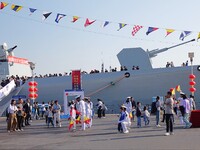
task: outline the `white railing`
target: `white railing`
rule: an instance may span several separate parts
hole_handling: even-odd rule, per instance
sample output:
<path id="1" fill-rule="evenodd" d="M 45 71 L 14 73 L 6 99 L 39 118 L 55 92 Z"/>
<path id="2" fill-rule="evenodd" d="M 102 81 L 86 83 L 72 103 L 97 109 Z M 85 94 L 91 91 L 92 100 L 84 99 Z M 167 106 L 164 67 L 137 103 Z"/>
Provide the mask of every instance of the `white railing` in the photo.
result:
<path id="1" fill-rule="evenodd" d="M 16 85 L 13 79 L 11 82 L 6 85 L 6 86 L 1 89 L 0 90 L 0 101 L 5 97 L 11 93 L 9 92 L 12 92 L 14 88 L 15 90 Z"/>

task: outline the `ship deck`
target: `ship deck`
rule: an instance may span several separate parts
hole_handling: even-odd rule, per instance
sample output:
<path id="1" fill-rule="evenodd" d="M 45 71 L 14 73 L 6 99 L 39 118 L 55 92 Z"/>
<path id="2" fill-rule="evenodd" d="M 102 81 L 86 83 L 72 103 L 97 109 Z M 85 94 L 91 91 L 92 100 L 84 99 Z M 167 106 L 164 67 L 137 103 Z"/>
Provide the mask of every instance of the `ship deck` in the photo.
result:
<path id="1" fill-rule="evenodd" d="M 111 149 L 137 149 L 146 150 L 144 149 L 153 150 L 167 150 L 171 149 L 176 150 L 195 150 L 199 149 L 200 128 L 182 129 L 183 125 L 180 125 L 177 118 L 174 131 L 175 134 L 171 136 L 164 136 L 165 130 L 165 124 L 160 124 L 163 125 L 159 128 L 155 128 L 155 116 L 151 116 L 151 125 L 144 127 L 140 128 L 136 128 L 136 122 L 134 122 L 131 129 L 129 134 L 121 134 L 117 132 L 117 122 L 118 118 L 117 115 L 107 115 L 105 119 L 94 119 L 94 123 L 92 128 L 84 131 L 69 132 L 67 128 L 67 124 L 66 120 L 63 120 L 61 128 L 47 128 L 43 120 L 33 121 L 31 126 L 25 127 L 24 131 L 20 132 L 16 132 L 6 133 L 6 125 L 5 118 L 0 118 L 0 149 L 52 149 L 83 149 L 81 150 L 90 149 L 94 150 Z"/>

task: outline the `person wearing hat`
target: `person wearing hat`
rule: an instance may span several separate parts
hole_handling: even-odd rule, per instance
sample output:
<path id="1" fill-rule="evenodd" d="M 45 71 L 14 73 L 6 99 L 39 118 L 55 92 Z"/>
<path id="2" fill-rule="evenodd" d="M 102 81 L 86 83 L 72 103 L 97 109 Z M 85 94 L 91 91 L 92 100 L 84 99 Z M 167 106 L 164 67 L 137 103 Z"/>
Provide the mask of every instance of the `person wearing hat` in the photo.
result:
<path id="1" fill-rule="evenodd" d="M 71 131 L 75 131 L 76 129 L 76 112 L 75 107 L 72 100 L 72 104 L 70 106 L 70 122 L 73 122 L 73 130 Z"/>
<path id="2" fill-rule="evenodd" d="M 132 102 L 131 101 L 132 97 L 129 96 L 129 98 L 128 96 L 124 104 L 125 105 L 127 109 L 126 109 L 129 114 L 132 113 Z"/>
<path id="3" fill-rule="evenodd" d="M 126 133 L 130 133 L 129 132 L 127 128 L 128 122 L 129 124 L 128 119 L 128 114 L 126 110 L 126 106 L 122 105 L 120 108 L 120 114 L 118 122 L 118 130 L 121 134 L 122 132 L 126 134 Z"/>
<path id="4" fill-rule="evenodd" d="M 91 125 L 92 119 L 92 112 L 90 103 L 89 98 L 86 97 L 84 98 L 86 110 L 86 117 L 90 120 L 88 126 L 86 127 L 90 128 L 91 128 L 92 123 Z"/>
<path id="5" fill-rule="evenodd" d="M 131 120 L 130 115 L 132 116 L 132 102 L 131 101 L 132 97 L 130 96 L 128 97 L 127 97 L 126 101 L 123 105 L 126 107 L 126 111 L 128 114 L 128 119 L 127 117 L 128 120 L 128 124 L 130 128 L 131 124 Z"/>
<path id="6" fill-rule="evenodd" d="M 85 130 L 86 128 L 86 126 L 84 120 L 86 114 L 85 103 L 81 98 L 80 94 L 79 96 L 75 97 L 76 99 L 76 105 L 77 109 L 80 113 L 81 117 L 81 122 L 82 126 L 80 130 Z"/>
<path id="7" fill-rule="evenodd" d="M 60 115 L 61 107 L 58 103 L 58 100 L 56 100 L 53 106 L 54 118 L 54 127 L 56 127 L 56 121 L 58 121 L 58 126 L 61 127 Z"/>
<path id="8" fill-rule="evenodd" d="M 184 115 L 184 109 L 183 104 L 184 106 L 183 97 L 183 96 L 186 94 L 181 91 L 180 93 L 180 97 L 178 98 L 179 104 L 179 109 L 182 115 L 183 117 Z"/>

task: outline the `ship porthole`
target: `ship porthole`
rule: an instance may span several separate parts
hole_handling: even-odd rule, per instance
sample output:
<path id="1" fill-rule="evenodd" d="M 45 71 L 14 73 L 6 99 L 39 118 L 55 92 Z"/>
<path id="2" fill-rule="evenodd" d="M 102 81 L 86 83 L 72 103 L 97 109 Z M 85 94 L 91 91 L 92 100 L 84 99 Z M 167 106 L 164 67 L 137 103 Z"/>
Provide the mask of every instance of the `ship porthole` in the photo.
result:
<path id="1" fill-rule="evenodd" d="M 130 73 L 128 72 L 127 72 L 123 75 L 127 78 L 131 77 L 130 76 Z"/>
<path id="2" fill-rule="evenodd" d="M 197 66 L 197 70 L 200 71 L 200 66 Z"/>

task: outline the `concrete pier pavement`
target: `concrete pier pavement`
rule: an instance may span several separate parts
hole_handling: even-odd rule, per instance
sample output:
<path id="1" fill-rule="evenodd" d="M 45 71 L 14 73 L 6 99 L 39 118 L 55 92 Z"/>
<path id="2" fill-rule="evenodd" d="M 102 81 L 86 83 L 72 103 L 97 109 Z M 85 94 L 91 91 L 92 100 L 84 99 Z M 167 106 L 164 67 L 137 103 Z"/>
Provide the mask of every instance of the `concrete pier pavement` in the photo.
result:
<path id="1" fill-rule="evenodd" d="M 14 150 L 23 149 L 29 150 L 36 149 L 57 150 L 62 149 L 66 149 L 99 150 L 115 150 L 131 150 L 129 149 L 138 150 L 200 150 L 200 128 L 183 129 L 183 125 L 180 124 L 178 119 L 176 119 L 174 130 L 174 135 L 164 136 L 165 130 L 165 124 L 161 124 L 160 128 L 155 127 L 155 116 L 151 116 L 151 122 L 149 126 L 144 126 L 144 122 L 142 128 L 136 128 L 136 122 L 133 122 L 131 129 L 129 134 L 118 133 L 117 128 L 117 122 L 118 118 L 117 115 L 107 115 L 106 118 L 98 119 L 94 118 L 92 128 L 88 129 L 85 131 L 77 131 L 80 127 L 79 125 L 76 132 L 68 132 L 68 121 L 64 120 L 62 122 L 62 127 L 60 128 L 47 127 L 44 120 L 33 120 L 30 126 L 25 127 L 24 131 L 7 133 L 6 129 L 6 125 L 5 118 L 0 118 L 0 150 L 7 149 L 16 149 Z"/>

